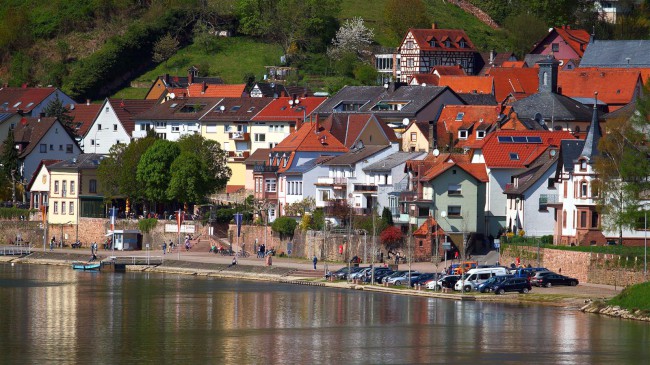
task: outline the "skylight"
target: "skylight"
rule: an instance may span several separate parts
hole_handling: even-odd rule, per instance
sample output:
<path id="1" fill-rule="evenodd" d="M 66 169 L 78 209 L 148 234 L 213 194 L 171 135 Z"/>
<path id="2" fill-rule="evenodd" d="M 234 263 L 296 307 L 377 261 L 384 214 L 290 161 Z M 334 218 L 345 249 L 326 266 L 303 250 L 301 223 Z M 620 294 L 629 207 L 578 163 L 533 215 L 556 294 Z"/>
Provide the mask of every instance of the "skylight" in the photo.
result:
<path id="1" fill-rule="evenodd" d="M 22 102 L 20 101 L 18 102 L 12 106 L 14 107 L 12 108 L 15 108 L 19 106 Z"/>
<path id="2" fill-rule="evenodd" d="M 240 105 L 236 105 L 230 108 L 232 109 L 229 111 L 234 112 L 235 112 L 239 110 L 241 107 Z"/>
<path id="3" fill-rule="evenodd" d="M 26 107 L 30 107 L 35 104 L 34 103 L 34 102 L 31 102 L 27 104 Z"/>
<path id="4" fill-rule="evenodd" d="M 247 110 L 248 113 L 249 111 L 249 113 L 254 111 L 255 107 L 253 107 L 255 106 L 251 107 Z"/>
<path id="5" fill-rule="evenodd" d="M 518 153 L 514 153 L 512 151 L 509 155 L 511 160 L 519 160 L 519 156 Z"/>
<path id="6" fill-rule="evenodd" d="M 456 117 L 456 121 L 462 121 L 465 113 L 463 112 L 459 112 Z"/>
<path id="7" fill-rule="evenodd" d="M 174 108 L 179 104 L 175 103 L 172 103 L 170 106 L 170 108 Z"/>

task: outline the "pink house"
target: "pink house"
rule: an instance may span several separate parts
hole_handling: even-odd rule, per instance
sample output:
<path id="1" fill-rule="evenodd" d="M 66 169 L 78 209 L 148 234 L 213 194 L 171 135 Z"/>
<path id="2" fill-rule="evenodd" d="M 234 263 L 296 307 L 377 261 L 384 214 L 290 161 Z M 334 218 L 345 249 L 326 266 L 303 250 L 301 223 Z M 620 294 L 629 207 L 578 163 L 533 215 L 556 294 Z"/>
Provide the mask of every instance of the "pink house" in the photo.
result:
<path id="1" fill-rule="evenodd" d="M 548 34 L 539 42 L 538 42 L 530 53 L 544 55 L 552 55 L 557 59 L 567 60 L 574 59 L 581 59 L 588 44 L 590 39 L 590 35 L 587 31 L 580 29 L 572 29 L 568 26 L 552 28 Z"/>

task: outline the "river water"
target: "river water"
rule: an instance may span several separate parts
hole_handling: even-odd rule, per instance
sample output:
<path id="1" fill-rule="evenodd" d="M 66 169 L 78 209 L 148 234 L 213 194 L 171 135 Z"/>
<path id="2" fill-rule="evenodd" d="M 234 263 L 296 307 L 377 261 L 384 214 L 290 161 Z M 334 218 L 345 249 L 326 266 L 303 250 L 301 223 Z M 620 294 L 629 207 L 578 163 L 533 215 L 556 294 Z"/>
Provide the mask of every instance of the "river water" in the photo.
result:
<path id="1" fill-rule="evenodd" d="M 66 267 L 0 264 L 0 364 L 121 364 L 136 363 L 185 364 L 372 364 L 380 363 L 503 364 L 650 364 L 650 324 L 609 318 L 554 307 L 453 301 L 274 283 L 186 276 L 170 274 L 78 272 Z"/>

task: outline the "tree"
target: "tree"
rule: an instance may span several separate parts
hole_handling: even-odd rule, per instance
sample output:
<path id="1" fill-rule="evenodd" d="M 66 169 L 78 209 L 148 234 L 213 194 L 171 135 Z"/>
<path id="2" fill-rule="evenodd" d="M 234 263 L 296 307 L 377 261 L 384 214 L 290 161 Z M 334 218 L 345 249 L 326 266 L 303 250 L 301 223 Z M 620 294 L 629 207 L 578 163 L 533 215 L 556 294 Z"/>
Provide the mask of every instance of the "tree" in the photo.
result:
<path id="1" fill-rule="evenodd" d="M 316 204 L 314 197 L 307 197 L 299 201 L 289 204 L 285 205 L 285 215 L 290 216 L 298 216 L 303 215 L 307 212 L 312 211 Z"/>
<path id="2" fill-rule="evenodd" d="M 393 226 L 394 224 L 392 214 L 389 208 L 388 207 L 384 207 L 382 211 L 382 215 L 381 217 L 382 221 L 387 225 L 385 226 Z"/>
<path id="3" fill-rule="evenodd" d="M 181 152 L 196 154 L 205 168 L 202 172 L 204 184 L 203 190 L 205 195 L 210 195 L 224 188 L 232 175 L 232 171 L 227 165 L 227 153 L 220 148 L 220 144 L 213 140 L 209 140 L 198 134 L 192 134 L 181 137 L 177 142 Z"/>
<path id="4" fill-rule="evenodd" d="M 170 57 L 176 53 L 179 48 L 179 41 L 168 33 L 162 37 L 154 44 L 152 60 L 157 63 L 165 61 L 165 66 L 167 66 L 167 61 Z"/>
<path id="5" fill-rule="evenodd" d="M 363 19 L 359 17 L 355 17 L 346 21 L 337 32 L 335 37 L 332 41 L 332 46 L 327 51 L 329 57 L 336 60 L 340 59 L 343 54 L 353 54 L 361 61 L 367 61 L 372 54 L 370 47 L 374 37 L 374 31 L 366 27 Z"/>
<path id="6" fill-rule="evenodd" d="M 167 199 L 187 203 L 198 203 L 205 199 L 206 195 L 206 191 L 209 187 L 207 181 L 209 178 L 206 173 L 207 170 L 204 162 L 196 154 L 185 151 L 171 163 L 170 170 L 171 175 L 166 193 Z"/>
<path id="7" fill-rule="evenodd" d="M 7 136 L 2 145 L 2 155 L 0 155 L 1 173 L 4 178 L 11 182 L 12 202 L 16 202 L 16 180 L 19 169 L 18 151 L 16 151 L 13 131 L 10 131 Z"/>
<path id="8" fill-rule="evenodd" d="M 281 238 L 288 237 L 293 237 L 294 232 L 298 224 L 295 220 L 289 217 L 280 217 L 275 219 L 271 226 L 272 230 L 279 233 Z"/>
<path id="9" fill-rule="evenodd" d="M 193 29 L 193 40 L 195 44 L 199 45 L 203 49 L 206 54 L 216 51 L 217 47 L 217 39 L 214 33 L 215 31 L 208 22 L 202 20 L 198 20 Z"/>
<path id="10" fill-rule="evenodd" d="M 324 212 L 322 208 L 316 208 L 313 212 L 310 223 L 309 228 L 313 230 L 323 230 L 325 226 L 325 219 Z"/>
<path id="11" fill-rule="evenodd" d="M 428 28 L 432 25 L 428 15 L 428 10 L 423 0 L 388 0 L 385 5 L 383 11 L 383 19 L 386 26 L 393 34 L 395 39 L 400 39 L 405 35 L 409 28 Z"/>
<path id="12" fill-rule="evenodd" d="M 46 117 L 56 117 L 63 125 L 67 130 L 73 134 L 77 134 L 76 133 L 73 123 L 74 117 L 70 115 L 70 111 L 64 106 L 63 102 L 59 99 L 58 94 L 55 94 L 55 99 L 49 102 L 47 106 L 42 110 Z"/>
<path id="13" fill-rule="evenodd" d="M 382 231 L 380 235 L 381 242 L 385 245 L 388 251 L 392 251 L 393 249 L 398 247 L 401 242 L 402 238 L 402 234 L 401 230 L 397 227 L 393 226 L 389 226 Z"/>
<path id="14" fill-rule="evenodd" d="M 142 156 L 137 166 L 137 172 L 136 174 L 137 182 L 141 184 L 144 191 L 144 197 L 150 201 L 154 202 L 161 201 L 166 201 L 170 180 L 170 168 L 173 162 L 180 152 L 180 149 L 176 143 L 165 140 L 156 140 L 151 147 L 146 150 Z"/>
<path id="15" fill-rule="evenodd" d="M 531 50 L 535 43 L 544 37 L 548 31 L 546 24 L 538 17 L 529 13 L 522 13 L 510 16 L 505 19 L 505 27 L 507 31 L 508 37 L 515 53 L 519 56 L 523 56 Z"/>

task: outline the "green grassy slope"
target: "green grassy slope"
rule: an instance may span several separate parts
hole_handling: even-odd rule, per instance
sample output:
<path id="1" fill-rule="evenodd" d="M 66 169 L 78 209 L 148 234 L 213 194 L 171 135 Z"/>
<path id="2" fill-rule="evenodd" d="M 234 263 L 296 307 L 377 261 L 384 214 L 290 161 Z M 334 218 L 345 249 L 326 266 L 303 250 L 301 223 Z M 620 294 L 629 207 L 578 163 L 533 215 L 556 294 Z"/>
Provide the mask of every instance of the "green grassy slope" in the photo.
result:
<path id="1" fill-rule="evenodd" d="M 612 305 L 616 305 L 629 310 L 642 310 L 650 313 L 650 282 L 640 284 L 634 285 L 625 289 L 622 293 L 610 300 L 607 304 Z"/>

